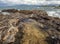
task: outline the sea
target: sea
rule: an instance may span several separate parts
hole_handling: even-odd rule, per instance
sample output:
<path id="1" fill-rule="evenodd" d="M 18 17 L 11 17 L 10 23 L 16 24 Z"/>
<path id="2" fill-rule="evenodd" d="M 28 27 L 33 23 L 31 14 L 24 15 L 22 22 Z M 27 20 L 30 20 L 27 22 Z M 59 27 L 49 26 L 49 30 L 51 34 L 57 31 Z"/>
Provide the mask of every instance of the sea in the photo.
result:
<path id="1" fill-rule="evenodd" d="M 0 11 L 4 9 L 13 9 L 26 10 L 45 10 L 49 16 L 56 17 L 60 18 L 60 9 L 58 9 L 54 7 L 43 7 L 39 6 L 41 7 L 37 6 L 18 6 L 20 7 L 16 6 L 14 7 L 0 7 Z"/>

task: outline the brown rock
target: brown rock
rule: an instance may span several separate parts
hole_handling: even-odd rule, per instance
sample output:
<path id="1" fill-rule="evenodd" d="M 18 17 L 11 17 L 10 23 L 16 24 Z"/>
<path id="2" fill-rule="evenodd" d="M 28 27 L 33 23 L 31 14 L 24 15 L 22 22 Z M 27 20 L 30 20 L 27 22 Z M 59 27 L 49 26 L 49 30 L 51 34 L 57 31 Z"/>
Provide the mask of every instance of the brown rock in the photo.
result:
<path id="1" fill-rule="evenodd" d="M 47 42 L 45 40 L 48 35 L 47 33 L 44 33 L 44 31 L 41 31 L 43 30 L 38 27 L 39 25 L 39 23 L 31 19 L 26 19 L 29 21 L 26 22 L 22 21 L 19 25 L 18 27 L 19 31 L 20 34 L 17 33 L 16 37 L 16 42 L 15 40 L 16 43 L 14 44 L 47 44 Z M 21 37 L 22 38 L 18 38 L 17 36 Z M 41 24 L 40 24 L 41 26 L 43 25 Z M 20 35 L 21 36 L 19 36 L 19 35 Z M 19 42 L 18 43 L 18 41 L 19 41 Z"/>
<path id="2" fill-rule="evenodd" d="M 60 42 L 60 30 L 59 32 L 60 28 L 59 29 L 60 25 L 60 19 L 55 17 L 51 17 L 47 15 L 47 13 L 40 10 L 21 10 L 17 12 L 14 10 L 9 11 L 11 10 L 8 11 L 10 12 L 14 12 L 16 13 L 11 13 L 11 15 L 0 15 L 0 43 L 3 44 L 58 44 L 59 43 L 60 44 L 59 40 Z"/>

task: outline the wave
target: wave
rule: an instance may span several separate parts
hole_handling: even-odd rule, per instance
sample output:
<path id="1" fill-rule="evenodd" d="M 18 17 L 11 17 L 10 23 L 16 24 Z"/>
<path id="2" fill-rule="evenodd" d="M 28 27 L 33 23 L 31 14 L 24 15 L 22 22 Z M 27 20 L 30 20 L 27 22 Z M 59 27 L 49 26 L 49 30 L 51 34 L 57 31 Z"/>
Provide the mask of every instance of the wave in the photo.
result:
<path id="1" fill-rule="evenodd" d="M 60 19 L 60 11 L 47 11 L 48 16 L 57 17 L 59 17 Z"/>

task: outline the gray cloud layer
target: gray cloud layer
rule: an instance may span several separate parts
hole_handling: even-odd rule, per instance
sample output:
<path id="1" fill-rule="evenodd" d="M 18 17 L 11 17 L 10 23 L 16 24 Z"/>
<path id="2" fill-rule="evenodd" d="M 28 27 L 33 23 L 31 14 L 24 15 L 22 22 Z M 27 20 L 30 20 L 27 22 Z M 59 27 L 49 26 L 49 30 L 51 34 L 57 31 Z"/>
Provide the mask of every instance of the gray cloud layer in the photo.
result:
<path id="1" fill-rule="evenodd" d="M 58 0 L 0 0 L 0 4 L 2 2 L 3 3 L 10 4 L 8 5 L 20 4 L 28 4 L 37 5 L 44 4 L 42 5 L 51 4 L 60 4 L 60 1 Z"/>

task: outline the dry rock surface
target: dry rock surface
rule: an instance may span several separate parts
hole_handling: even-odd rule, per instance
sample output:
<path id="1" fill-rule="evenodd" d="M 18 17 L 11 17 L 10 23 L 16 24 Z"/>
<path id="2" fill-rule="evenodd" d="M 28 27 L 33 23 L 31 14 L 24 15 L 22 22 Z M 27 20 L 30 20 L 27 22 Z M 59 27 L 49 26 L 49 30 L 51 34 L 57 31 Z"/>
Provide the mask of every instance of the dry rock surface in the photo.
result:
<path id="1" fill-rule="evenodd" d="M 60 44 L 60 19 L 55 17 L 48 16 L 46 12 L 41 10 L 18 10 L 20 11 L 13 9 L 9 9 L 7 10 L 2 10 L 2 12 L 8 12 L 9 14 L 10 15 L 5 15 L 1 13 L 0 16 L 0 44 Z"/>

